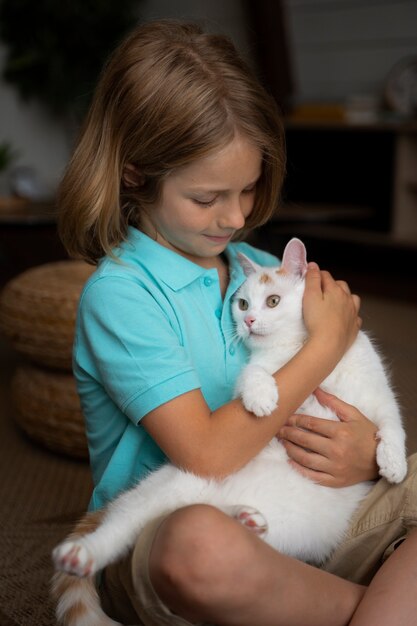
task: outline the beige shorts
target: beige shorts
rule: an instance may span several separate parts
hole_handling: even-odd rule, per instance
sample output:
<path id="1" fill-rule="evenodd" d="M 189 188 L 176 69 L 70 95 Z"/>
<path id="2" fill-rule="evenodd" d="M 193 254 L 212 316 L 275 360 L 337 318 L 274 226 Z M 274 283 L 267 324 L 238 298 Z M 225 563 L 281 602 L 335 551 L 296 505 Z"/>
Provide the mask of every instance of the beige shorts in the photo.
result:
<path id="1" fill-rule="evenodd" d="M 399 485 L 392 486 L 383 479 L 378 481 L 361 505 L 353 519 L 346 539 L 322 569 L 358 583 L 368 584 L 380 566 L 406 537 L 409 531 L 417 525 L 417 453 L 409 457 L 409 470 L 406 479 Z M 132 553 L 122 561 L 106 569 L 103 576 L 100 592 L 103 608 L 109 616 L 127 625 L 160 626 L 191 626 L 188 621 L 174 614 L 161 602 L 151 584 L 148 568 L 149 556 L 155 534 L 164 518 L 160 518 L 149 524 L 141 534 Z"/>

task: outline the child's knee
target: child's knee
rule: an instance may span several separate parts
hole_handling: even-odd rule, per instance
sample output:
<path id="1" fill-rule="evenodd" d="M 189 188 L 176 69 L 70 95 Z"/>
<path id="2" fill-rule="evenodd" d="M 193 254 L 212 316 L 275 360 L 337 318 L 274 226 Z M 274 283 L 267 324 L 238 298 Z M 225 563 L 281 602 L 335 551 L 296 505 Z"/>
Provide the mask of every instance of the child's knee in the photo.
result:
<path id="1" fill-rule="evenodd" d="M 172 607 L 174 602 L 181 598 L 184 603 L 203 608 L 220 601 L 227 590 L 234 586 L 233 581 L 252 560 L 253 542 L 248 532 L 239 526 L 236 522 L 214 507 L 206 505 L 193 505 L 179 510 L 168 517 L 161 525 L 155 537 L 150 556 L 149 565 L 150 577 L 155 589 L 162 600 Z"/>

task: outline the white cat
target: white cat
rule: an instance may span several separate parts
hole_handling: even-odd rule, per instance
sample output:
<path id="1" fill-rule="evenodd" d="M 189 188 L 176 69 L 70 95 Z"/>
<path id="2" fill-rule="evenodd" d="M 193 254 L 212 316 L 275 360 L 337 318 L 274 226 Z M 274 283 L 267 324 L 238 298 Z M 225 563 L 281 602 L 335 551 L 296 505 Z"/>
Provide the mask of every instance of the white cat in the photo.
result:
<path id="1" fill-rule="evenodd" d="M 117 624 L 102 612 L 91 576 L 126 553 L 133 547 L 140 532 L 146 523 L 156 517 L 193 503 L 204 503 L 213 505 L 258 531 L 262 538 L 279 551 L 306 561 L 319 564 L 328 558 L 343 537 L 353 513 L 370 488 L 370 482 L 338 489 L 321 486 L 307 479 L 290 466 L 284 446 L 275 437 L 258 455 L 239 471 L 221 480 L 207 480 L 167 464 L 120 496 L 101 512 L 87 516 L 71 536 L 54 550 L 53 558 L 57 571 L 53 583 L 53 592 L 57 601 L 57 618 L 68 626 L 95 625 L 109 626 Z M 304 289 L 304 275 L 307 267 L 305 247 L 299 239 L 291 239 L 285 250 L 280 268 L 259 267 L 242 255 L 240 261 L 248 278 L 234 298 L 233 312 L 238 334 L 250 347 L 251 357 L 238 382 L 237 391 L 247 409 L 258 416 L 268 415 L 277 405 L 279 393 L 272 375 L 300 349 L 307 336 L 302 317 L 302 300 Z M 399 409 L 380 358 L 365 333 L 361 331 L 354 343 L 331 374 L 322 384 L 322 388 L 354 405 L 378 426 L 377 460 L 381 475 L 394 484 L 404 479 L 407 469 L 404 434 Z M 315 396 L 309 396 L 298 412 L 336 420 L 336 416 L 319 404 Z"/>

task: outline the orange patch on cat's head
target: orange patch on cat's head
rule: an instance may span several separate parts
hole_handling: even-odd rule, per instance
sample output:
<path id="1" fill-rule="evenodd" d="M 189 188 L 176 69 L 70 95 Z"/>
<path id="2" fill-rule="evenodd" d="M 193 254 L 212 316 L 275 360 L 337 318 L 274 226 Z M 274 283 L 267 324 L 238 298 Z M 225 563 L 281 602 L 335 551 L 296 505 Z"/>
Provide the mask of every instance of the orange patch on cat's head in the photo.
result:
<path id="1" fill-rule="evenodd" d="M 262 284 L 265 284 L 271 282 L 273 282 L 272 281 L 271 277 L 267 274 L 263 273 L 259 278 L 259 282 Z"/>
<path id="2" fill-rule="evenodd" d="M 278 275 L 286 275 L 286 272 L 284 268 L 282 267 L 278 268 L 280 269 L 275 270 L 275 273 Z"/>

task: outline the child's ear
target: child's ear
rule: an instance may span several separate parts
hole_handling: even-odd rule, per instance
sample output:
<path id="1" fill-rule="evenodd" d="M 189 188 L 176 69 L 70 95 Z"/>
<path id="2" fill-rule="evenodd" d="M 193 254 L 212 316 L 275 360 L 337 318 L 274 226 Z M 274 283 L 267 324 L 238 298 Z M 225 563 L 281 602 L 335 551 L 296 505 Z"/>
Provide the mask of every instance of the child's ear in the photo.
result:
<path id="1" fill-rule="evenodd" d="M 123 172 L 122 179 L 125 186 L 132 188 L 143 186 L 145 178 L 143 174 L 139 171 L 137 167 L 129 163 L 124 166 Z"/>

